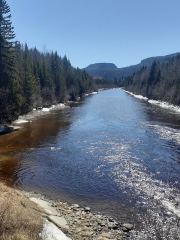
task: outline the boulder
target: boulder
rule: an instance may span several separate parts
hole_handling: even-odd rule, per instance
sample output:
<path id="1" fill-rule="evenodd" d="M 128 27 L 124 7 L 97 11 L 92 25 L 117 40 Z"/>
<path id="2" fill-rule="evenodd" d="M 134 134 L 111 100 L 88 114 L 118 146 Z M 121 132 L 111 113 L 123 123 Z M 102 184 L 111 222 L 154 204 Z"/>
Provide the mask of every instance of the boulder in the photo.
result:
<path id="1" fill-rule="evenodd" d="M 124 227 L 129 231 L 133 228 L 133 225 L 128 223 L 126 223 L 121 226 Z"/>
<path id="2" fill-rule="evenodd" d="M 51 215 L 58 216 L 60 215 L 55 208 L 54 208 L 50 206 L 49 207 L 49 203 L 43 200 L 35 198 L 30 198 L 30 200 L 34 202 L 42 208 L 46 214 Z"/>
<path id="3" fill-rule="evenodd" d="M 65 231 L 65 233 L 69 231 L 69 227 L 66 220 L 62 217 L 54 216 L 50 215 L 49 217 L 48 215 L 48 219 L 61 229 L 64 233 Z"/>

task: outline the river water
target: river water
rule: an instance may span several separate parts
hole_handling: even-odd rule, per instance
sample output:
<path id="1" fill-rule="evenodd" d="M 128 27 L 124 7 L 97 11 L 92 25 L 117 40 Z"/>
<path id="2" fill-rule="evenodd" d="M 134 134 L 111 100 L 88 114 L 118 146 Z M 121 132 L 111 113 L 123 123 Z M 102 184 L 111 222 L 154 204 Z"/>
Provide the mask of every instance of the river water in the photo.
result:
<path id="1" fill-rule="evenodd" d="M 134 231 L 132 231 L 130 239 L 154 240 L 171 239 L 180 239 L 179 221 L 180 217 L 180 113 L 151 104 L 144 100 L 135 98 L 120 89 L 112 89 L 103 91 L 89 96 L 77 103 L 70 103 L 70 108 L 54 111 L 31 122 L 22 124 L 23 129 L 0 137 L 0 178 L 7 181 L 12 185 L 18 188 L 37 192 L 69 203 L 77 203 L 83 206 L 90 206 L 93 211 L 112 216 L 119 221 L 125 221 L 134 223 Z"/>

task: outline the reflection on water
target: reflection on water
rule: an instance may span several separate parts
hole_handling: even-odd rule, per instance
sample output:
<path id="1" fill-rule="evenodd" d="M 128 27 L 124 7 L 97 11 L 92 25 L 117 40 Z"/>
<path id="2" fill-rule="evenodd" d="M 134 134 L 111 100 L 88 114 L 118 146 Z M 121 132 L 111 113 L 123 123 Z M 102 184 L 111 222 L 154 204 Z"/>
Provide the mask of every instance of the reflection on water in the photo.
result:
<path id="1" fill-rule="evenodd" d="M 179 183 L 180 177 L 179 173 L 180 169 L 180 127 L 179 123 L 180 117 L 178 113 L 152 105 L 143 100 L 137 99 L 125 93 L 121 89 L 104 91 L 92 96 L 88 97 L 79 103 L 72 103 L 71 108 L 67 108 L 42 117 L 30 123 L 23 123 L 24 129 L 0 137 L 0 178 L 10 179 L 16 187 L 28 190 L 33 190 L 70 203 L 76 202 L 82 205 L 89 205 L 92 209 L 115 217 L 119 220 L 135 221 L 136 231 L 132 232 L 131 239 L 180 239 L 179 219 L 180 215 L 180 187 Z M 137 224 L 141 225 L 140 232 Z"/>
<path id="2" fill-rule="evenodd" d="M 69 122 L 66 118 L 62 119 L 59 117 L 57 121 L 53 121 L 56 114 L 54 111 L 51 115 L 45 115 L 39 118 L 35 121 L 29 123 L 21 124 L 23 128 L 17 131 L 1 136 L 0 137 L 0 178 L 3 180 L 10 180 L 10 183 L 15 183 L 18 181 L 18 177 L 16 174 L 17 169 L 20 169 L 21 162 L 18 156 L 18 154 L 28 149 L 34 149 L 41 145 L 43 141 L 45 141 L 51 137 L 55 137 L 60 128 L 65 128 L 69 126 Z"/>

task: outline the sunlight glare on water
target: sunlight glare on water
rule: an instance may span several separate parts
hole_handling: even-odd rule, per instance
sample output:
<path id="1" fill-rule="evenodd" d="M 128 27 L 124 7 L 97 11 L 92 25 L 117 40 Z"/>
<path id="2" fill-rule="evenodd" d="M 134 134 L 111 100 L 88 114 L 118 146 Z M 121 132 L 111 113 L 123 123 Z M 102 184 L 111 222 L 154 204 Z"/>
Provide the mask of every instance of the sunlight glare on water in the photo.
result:
<path id="1" fill-rule="evenodd" d="M 134 223 L 135 227 L 131 234 L 130 239 L 154 240 L 167 239 L 180 239 L 179 219 L 180 215 L 180 142 L 180 113 L 168 110 L 152 104 L 140 98 L 135 98 L 119 89 L 102 91 L 87 97 L 79 103 L 70 103 L 71 108 L 66 108 L 60 111 L 56 111 L 33 122 L 22 124 L 25 128 L 14 136 L 3 136 L 3 144 L 8 144 L 7 152 L 2 153 L 0 165 L 2 176 L 11 179 L 16 187 L 37 192 L 72 203 L 78 203 L 84 206 L 90 206 L 93 211 L 100 212 L 114 217 L 120 221 L 126 221 Z M 15 163 L 11 169 L 6 161 L 2 161 L 3 158 Z"/>

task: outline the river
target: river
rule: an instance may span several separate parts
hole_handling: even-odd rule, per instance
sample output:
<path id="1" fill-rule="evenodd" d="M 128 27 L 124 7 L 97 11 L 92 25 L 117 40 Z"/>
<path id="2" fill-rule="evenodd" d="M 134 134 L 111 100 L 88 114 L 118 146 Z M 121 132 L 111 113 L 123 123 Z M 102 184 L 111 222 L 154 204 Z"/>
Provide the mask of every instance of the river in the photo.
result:
<path id="1" fill-rule="evenodd" d="M 70 107 L 60 110 L 53 111 L 49 114 L 43 116 L 32 122 L 22 124 L 23 128 L 18 131 L 0 137 L 0 178 L 17 188 L 25 190 L 38 192 L 54 199 L 91 207 L 93 211 L 112 216 L 119 221 L 126 221 L 134 224 L 134 229 L 131 233 L 130 239 L 154 240 L 175 239 L 180 239 L 179 221 L 180 217 L 180 113 L 151 104 L 144 100 L 135 98 L 120 89 L 113 89 L 103 91 L 85 98 L 76 103 L 69 103 Z"/>

